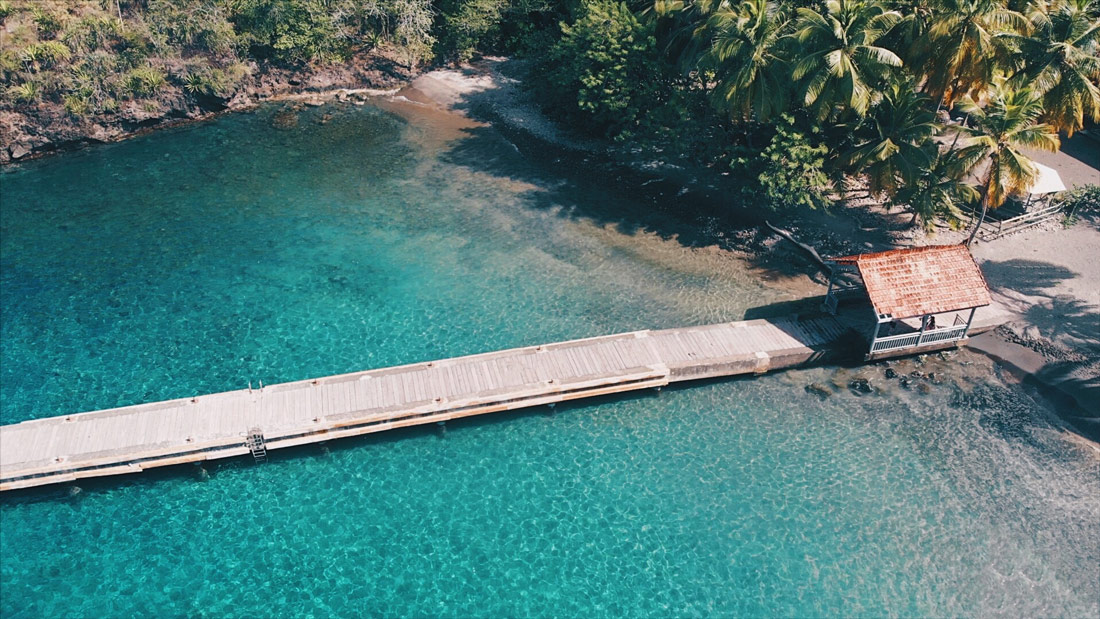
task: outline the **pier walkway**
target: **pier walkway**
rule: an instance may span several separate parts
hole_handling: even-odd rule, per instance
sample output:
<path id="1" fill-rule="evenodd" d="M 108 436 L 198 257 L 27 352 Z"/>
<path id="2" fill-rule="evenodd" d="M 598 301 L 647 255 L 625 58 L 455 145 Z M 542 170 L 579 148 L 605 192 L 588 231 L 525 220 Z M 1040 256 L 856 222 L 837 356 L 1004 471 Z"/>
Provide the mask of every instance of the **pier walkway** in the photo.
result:
<path id="1" fill-rule="evenodd" d="M 259 459 L 270 450 L 398 428 L 594 396 L 662 386 L 684 380 L 762 372 L 811 363 L 860 339 L 833 316 L 746 321 L 657 331 L 642 331 L 501 351 L 155 403 L 40 419 L 0 427 L 0 491 L 141 471 L 149 468 L 253 454 Z"/>

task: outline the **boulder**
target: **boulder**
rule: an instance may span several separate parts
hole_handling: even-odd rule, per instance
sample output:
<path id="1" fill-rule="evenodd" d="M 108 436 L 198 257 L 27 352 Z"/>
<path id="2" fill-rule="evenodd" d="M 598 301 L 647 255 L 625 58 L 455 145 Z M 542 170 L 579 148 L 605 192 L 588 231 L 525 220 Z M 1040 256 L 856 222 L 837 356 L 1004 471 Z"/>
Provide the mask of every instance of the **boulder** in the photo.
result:
<path id="1" fill-rule="evenodd" d="M 18 160 L 25 157 L 31 153 L 31 149 L 24 143 L 19 142 L 12 145 L 9 149 L 12 160 Z"/>
<path id="2" fill-rule="evenodd" d="M 849 390 L 856 395 L 860 395 L 872 393 L 873 389 L 868 380 L 864 378 L 856 378 L 849 382 L 848 386 Z"/>
<path id="3" fill-rule="evenodd" d="M 816 382 L 805 386 L 805 392 L 816 395 L 823 400 L 832 395 L 833 392 L 826 386 Z"/>

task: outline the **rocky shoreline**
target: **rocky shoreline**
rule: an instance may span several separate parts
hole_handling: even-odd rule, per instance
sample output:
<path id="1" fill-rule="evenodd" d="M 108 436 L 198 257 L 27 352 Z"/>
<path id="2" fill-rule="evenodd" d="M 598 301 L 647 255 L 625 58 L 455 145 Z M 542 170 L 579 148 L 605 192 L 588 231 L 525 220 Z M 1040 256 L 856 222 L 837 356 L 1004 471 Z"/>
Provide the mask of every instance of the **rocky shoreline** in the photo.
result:
<path id="1" fill-rule="evenodd" d="M 48 101 L 32 105 L 6 106 L 0 110 L 0 165 L 36 158 L 55 152 L 67 151 L 90 145 L 120 141 L 158 129 L 206 120 L 220 114 L 250 109 L 261 103 L 282 100 L 298 100 L 316 104 L 328 98 L 346 100 L 394 93 L 418 74 L 417 70 L 401 63 L 394 54 L 381 50 L 358 55 L 339 65 L 305 66 L 294 69 L 268 64 L 249 63 L 249 74 L 230 96 L 196 95 L 175 84 L 166 84 L 152 100 L 125 101 L 116 112 L 74 117 L 60 103 Z"/>

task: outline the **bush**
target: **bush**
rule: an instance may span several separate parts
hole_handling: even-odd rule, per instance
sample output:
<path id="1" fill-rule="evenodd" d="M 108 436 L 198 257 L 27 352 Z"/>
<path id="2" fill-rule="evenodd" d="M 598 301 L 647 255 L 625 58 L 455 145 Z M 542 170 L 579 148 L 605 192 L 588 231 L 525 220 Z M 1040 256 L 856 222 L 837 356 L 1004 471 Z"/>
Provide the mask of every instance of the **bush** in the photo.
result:
<path id="1" fill-rule="evenodd" d="M 272 58 L 283 61 L 338 60 L 346 57 L 349 50 L 348 34 L 342 18 L 344 12 L 334 12 L 326 0 L 238 0 L 232 18 L 238 34 L 254 56 L 261 58 Z"/>
<path id="2" fill-rule="evenodd" d="M 828 195 L 831 185 L 829 176 L 825 173 L 828 150 L 816 129 L 804 130 L 798 127 L 794 118 L 784 114 L 774 126 L 774 134 L 767 145 L 761 150 L 743 148 L 740 155 L 733 158 L 729 167 L 736 173 L 757 182 L 744 185 L 742 190 L 746 200 L 762 204 L 776 210 L 797 207 L 822 208 L 829 204 Z"/>
<path id="3" fill-rule="evenodd" d="M 510 0 L 454 0 L 439 3 L 442 16 L 440 23 L 439 55 L 447 59 L 461 61 L 470 60 L 478 50 L 493 44 L 500 35 L 500 27 L 504 11 L 510 6 Z"/>
<path id="4" fill-rule="evenodd" d="M 126 78 L 125 86 L 128 91 L 135 96 L 149 96 L 158 92 L 166 83 L 166 77 L 164 73 L 154 67 L 144 66 L 130 71 Z"/>
<path id="5" fill-rule="evenodd" d="M 36 71 L 42 68 L 54 66 L 61 61 L 68 60 L 71 56 L 71 52 L 67 46 L 60 42 L 56 41 L 43 41 L 27 46 L 23 52 L 23 61 L 30 66 Z"/>
<path id="6" fill-rule="evenodd" d="M 1079 217 L 1094 218 L 1100 216 L 1100 185 L 1090 184 L 1081 187 L 1077 187 L 1064 193 L 1058 198 L 1058 202 L 1062 204 L 1067 218 L 1072 225 Z"/>
<path id="7" fill-rule="evenodd" d="M 562 36 L 540 64 L 546 77 L 542 84 L 543 97 L 552 110 L 580 124 L 584 129 L 620 139 L 630 137 L 644 115 L 660 98 L 657 90 L 661 77 L 662 62 L 657 52 L 652 25 L 642 24 L 624 3 L 611 0 L 587 0 L 581 7 L 577 19 L 571 24 L 562 24 Z"/>
<path id="8" fill-rule="evenodd" d="M 148 25 L 154 46 L 161 49 L 182 48 L 200 50 L 222 55 L 229 55 L 233 53 L 238 43 L 237 35 L 226 11 L 219 5 L 204 1 L 198 2 L 191 0 L 151 0 L 148 5 L 145 21 Z"/>
<path id="9" fill-rule="evenodd" d="M 32 103 L 37 101 L 40 95 L 39 89 L 36 83 L 32 81 L 27 81 L 10 88 L 10 94 L 15 101 L 26 103 Z"/>
<path id="10" fill-rule="evenodd" d="M 35 8 L 32 12 L 33 19 L 39 34 L 40 38 L 51 39 L 55 37 L 57 33 L 62 27 L 62 23 L 59 17 L 51 12 L 42 10 Z"/>
<path id="11" fill-rule="evenodd" d="M 79 117 L 86 116 L 91 110 L 91 103 L 86 97 L 75 94 L 72 94 L 63 96 L 63 101 L 66 112 L 73 116 Z"/>
<path id="12" fill-rule="evenodd" d="M 89 52 L 109 47 L 119 38 L 122 33 L 121 26 L 117 20 L 105 15 L 91 15 L 76 21 L 70 21 L 63 32 L 61 38 L 69 48 L 77 52 Z"/>

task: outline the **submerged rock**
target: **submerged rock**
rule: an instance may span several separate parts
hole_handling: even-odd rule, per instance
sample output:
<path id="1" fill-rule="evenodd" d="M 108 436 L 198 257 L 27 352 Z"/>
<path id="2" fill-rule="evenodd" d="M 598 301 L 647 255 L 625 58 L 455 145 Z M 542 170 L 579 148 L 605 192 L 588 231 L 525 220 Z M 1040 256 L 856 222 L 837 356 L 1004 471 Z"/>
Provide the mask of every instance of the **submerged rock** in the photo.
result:
<path id="1" fill-rule="evenodd" d="M 868 380 L 864 378 L 857 378 L 849 382 L 848 386 L 851 391 L 857 395 L 872 393 L 873 389 Z"/>
<path id="2" fill-rule="evenodd" d="M 832 395 L 833 391 L 826 386 L 816 382 L 805 386 L 805 392 L 816 395 L 823 400 Z"/>
<path id="3" fill-rule="evenodd" d="M 271 126 L 277 129 L 290 129 L 296 127 L 298 124 L 298 116 L 296 112 L 292 110 L 281 110 L 272 117 Z"/>
<path id="4" fill-rule="evenodd" d="M 890 379 L 897 378 L 898 374 L 893 368 L 887 368 L 884 373 L 885 378 Z"/>

